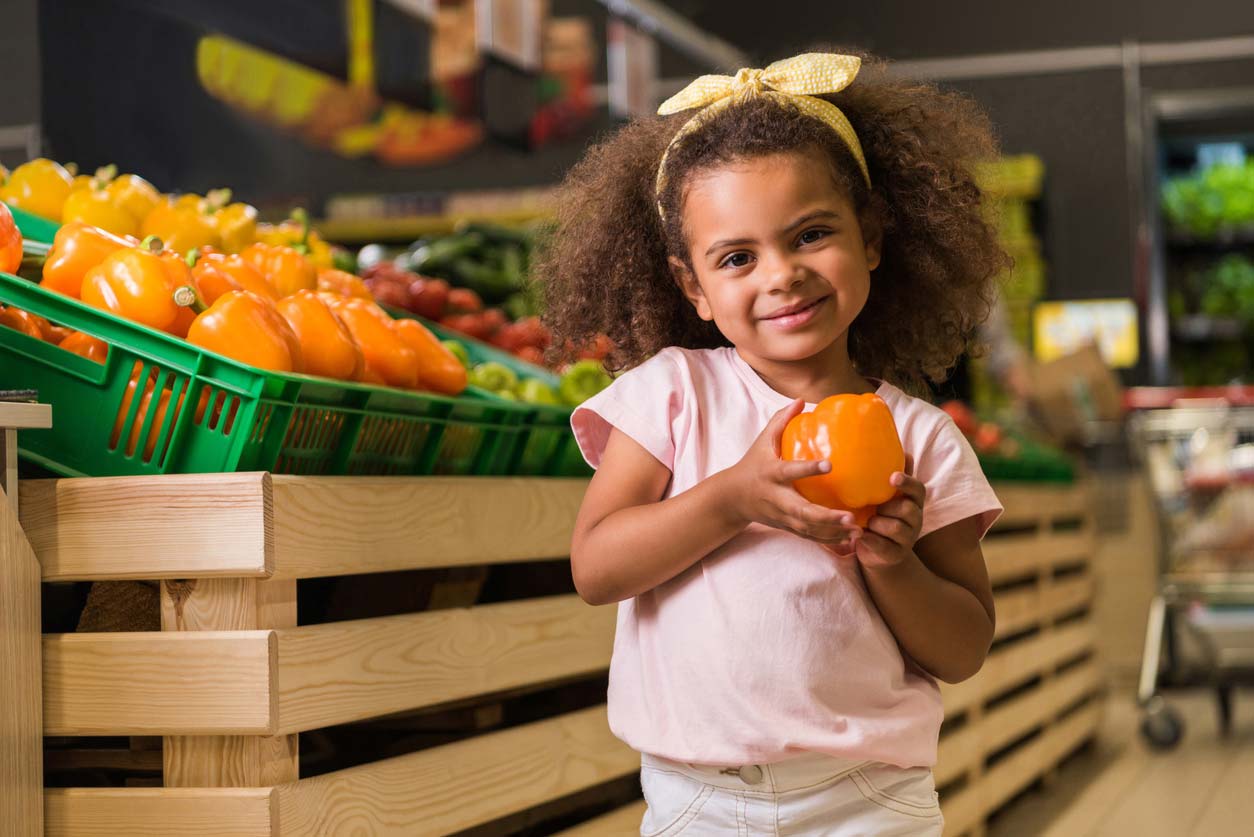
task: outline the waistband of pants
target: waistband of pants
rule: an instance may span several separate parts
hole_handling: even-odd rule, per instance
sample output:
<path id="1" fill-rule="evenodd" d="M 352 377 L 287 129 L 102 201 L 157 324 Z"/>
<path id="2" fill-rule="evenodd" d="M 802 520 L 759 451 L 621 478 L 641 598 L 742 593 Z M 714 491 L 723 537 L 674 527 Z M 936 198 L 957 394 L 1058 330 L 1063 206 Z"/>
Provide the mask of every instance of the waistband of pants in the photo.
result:
<path id="1" fill-rule="evenodd" d="M 768 764 L 752 764 L 721 766 L 679 762 L 648 754 L 642 754 L 642 768 L 680 773 L 702 783 L 723 789 L 740 792 L 752 791 L 780 793 L 807 788 L 847 775 L 870 762 L 866 760 L 845 759 L 818 753 L 808 753 L 800 756 Z"/>

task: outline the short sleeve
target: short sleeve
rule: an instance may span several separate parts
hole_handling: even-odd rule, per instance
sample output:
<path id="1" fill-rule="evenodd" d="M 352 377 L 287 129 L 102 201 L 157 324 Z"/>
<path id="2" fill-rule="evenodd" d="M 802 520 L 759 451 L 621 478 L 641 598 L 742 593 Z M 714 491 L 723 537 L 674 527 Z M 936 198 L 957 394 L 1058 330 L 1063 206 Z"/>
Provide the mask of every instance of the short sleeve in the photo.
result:
<path id="1" fill-rule="evenodd" d="M 667 349 L 644 363 L 619 376 L 609 387 L 576 408 L 572 415 L 571 426 L 582 455 L 591 467 L 598 468 L 613 427 L 630 437 L 670 470 L 674 471 L 673 421 L 683 407 L 683 388 L 678 366 Z"/>
<path id="2" fill-rule="evenodd" d="M 973 449 L 952 420 L 945 416 L 921 452 L 916 453 L 915 476 L 925 484 L 927 491 L 920 537 L 972 516 L 979 517 L 979 535 L 981 540 L 1002 512 L 1003 508 L 984 474 Z"/>

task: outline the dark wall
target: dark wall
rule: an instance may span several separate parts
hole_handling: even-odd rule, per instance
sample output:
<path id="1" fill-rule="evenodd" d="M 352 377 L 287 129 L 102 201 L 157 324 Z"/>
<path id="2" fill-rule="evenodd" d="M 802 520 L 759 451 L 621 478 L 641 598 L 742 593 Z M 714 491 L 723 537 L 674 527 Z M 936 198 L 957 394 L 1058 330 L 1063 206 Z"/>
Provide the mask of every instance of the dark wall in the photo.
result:
<path id="1" fill-rule="evenodd" d="M 40 97 L 38 40 L 37 35 L 37 14 L 38 0 L 3 0 L 3 21 L 0 25 L 0 126 L 5 126 L 38 122 Z"/>

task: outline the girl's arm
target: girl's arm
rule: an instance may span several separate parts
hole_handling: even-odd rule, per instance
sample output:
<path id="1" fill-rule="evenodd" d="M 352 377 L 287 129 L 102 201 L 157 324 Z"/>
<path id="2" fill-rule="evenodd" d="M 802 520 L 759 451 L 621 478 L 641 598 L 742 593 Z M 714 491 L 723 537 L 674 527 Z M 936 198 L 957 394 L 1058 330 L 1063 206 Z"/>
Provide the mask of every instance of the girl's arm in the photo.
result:
<path id="1" fill-rule="evenodd" d="M 576 518 L 571 551 L 572 574 L 578 594 L 590 604 L 609 604 L 644 593 L 673 578 L 755 522 L 791 531 L 822 543 L 837 543 L 847 538 L 852 515 L 808 503 L 791 487 L 794 480 L 831 470 L 827 461 L 785 462 L 779 459 L 779 440 L 786 422 L 804 407 L 800 399 L 776 414 L 740 462 L 674 497 L 662 500 L 672 472 L 630 437 L 614 428 Z"/>
<path id="2" fill-rule="evenodd" d="M 880 507 L 856 545 L 856 552 L 869 590 L 879 610 L 901 646 L 920 666 L 939 679 L 953 684 L 974 675 L 981 668 L 993 638 L 995 619 L 993 598 L 979 539 L 979 518 L 969 517 L 917 539 L 925 493 L 922 483 L 904 473 L 897 476 L 902 495 Z"/>

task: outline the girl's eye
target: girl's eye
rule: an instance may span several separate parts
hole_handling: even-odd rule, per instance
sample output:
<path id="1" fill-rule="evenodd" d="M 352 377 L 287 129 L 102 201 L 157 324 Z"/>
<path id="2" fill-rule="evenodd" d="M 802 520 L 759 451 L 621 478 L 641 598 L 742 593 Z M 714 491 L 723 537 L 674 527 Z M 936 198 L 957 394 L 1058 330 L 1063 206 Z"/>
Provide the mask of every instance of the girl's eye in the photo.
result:
<path id="1" fill-rule="evenodd" d="M 815 228 L 804 231 L 799 237 L 799 243 L 804 245 L 815 243 L 828 235 L 828 231 L 823 229 Z"/>
<path id="2" fill-rule="evenodd" d="M 731 267 L 732 268 L 741 268 L 747 266 L 752 258 L 748 252 L 738 251 L 730 254 L 723 259 L 719 266 L 721 268 Z"/>

